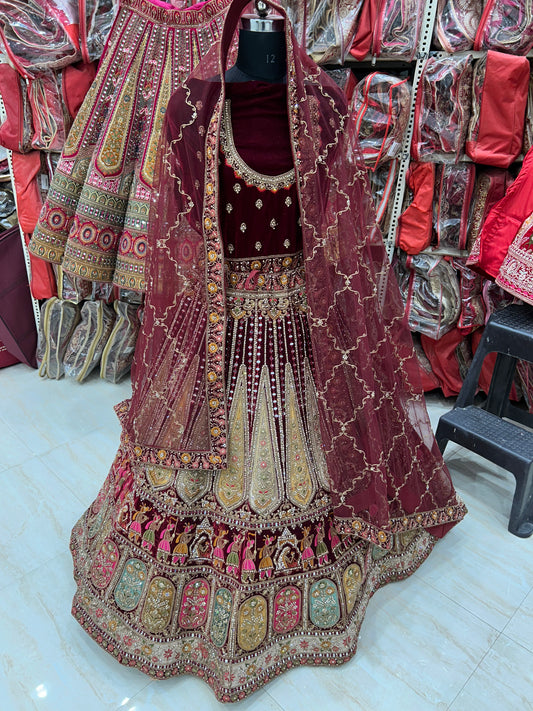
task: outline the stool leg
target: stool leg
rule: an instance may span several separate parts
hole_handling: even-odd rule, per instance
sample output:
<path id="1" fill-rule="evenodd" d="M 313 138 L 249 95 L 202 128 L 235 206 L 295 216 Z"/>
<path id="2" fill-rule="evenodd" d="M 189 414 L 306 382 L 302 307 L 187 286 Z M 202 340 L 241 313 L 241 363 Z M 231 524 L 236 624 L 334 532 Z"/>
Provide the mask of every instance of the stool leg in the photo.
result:
<path id="1" fill-rule="evenodd" d="M 505 417 L 507 413 L 510 393 L 516 368 L 517 360 L 515 357 L 502 353 L 498 353 L 490 384 L 487 400 L 484 407 L 487 411 L 500 417 Z"/>
<path id="2" fill-rule="evenodd" d="M 473 404 L 475 395 L 478 387 L 479 377 L 484 359 L 489 352 L 486 346 L 483 338 L 477 349 L 456 401 L 455 407 L 463 408 L 469 405 Z"/>
<path id="3" fill-rule="evenodd" d="M 516 482 L 516 487 L 513 499 L 508 529 L 512 534 L 525 538 L 530 536 L 533 532 L 533 464 L 529 466 L 528 470 L 515 474 Z"/>

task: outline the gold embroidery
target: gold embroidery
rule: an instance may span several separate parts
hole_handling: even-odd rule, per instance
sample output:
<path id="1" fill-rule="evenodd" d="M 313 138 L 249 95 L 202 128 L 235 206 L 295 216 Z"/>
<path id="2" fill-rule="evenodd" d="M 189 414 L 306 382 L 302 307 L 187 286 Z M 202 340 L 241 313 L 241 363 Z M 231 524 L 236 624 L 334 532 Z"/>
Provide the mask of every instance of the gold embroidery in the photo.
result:
<path id="1" fill-rule="evenodd" d="M 229 213 L 231 213 L 233 209 L 233 207 L 231 203 L 227 203 L 226 206 L 226 211 Z"/>
<path id="2" fill-rule="evenodd" d="M 247 227 L 246 223 L 242 222 L 240 226 L 240 230 L 242 233 L 246 232 L 247 228 Z"/>
<path id="3" fill-rule="evenodd" d="M 132 116 L 136 106 L 135 91 L 138 82 L 138 78 L 147 38 L 145 37 L 141 45 L 136 59 L 128 73 L 113 115 L 113 119 L 110 125 L 106 129 L 104 142 L 97 156 L 96 165 L 103 175 L 115 175 L 119 173 L 122 167 L 124 158 L 128 143 L 125 139 L 129 134 L 128 129 L 130 125 Z"/>
<path id="4" fill-rule="evenodd" d="M 262 249 L 262 243 L 259 241 L 258 240 L 255 244 L 255 248 L 258 252 L 259 251 Z"/>
<path id="5" fill-rule="evenodd" d="M 174 585 L 167 579 L 160 576 L 155 576 L 151 582 L 143 608 L 141 620 L 145 628 L 150 632 L 155 633 L 162 632 L 167 626 L 170 620 L 175 592 Z"/>
<path id="6" fill-rule="evenodd" d="M 309 432 L 310 436 L 310 446 L 312 455 L 314 460 L 319 483 L 326 491 L 330 490 L 329 476 L 326 462 L 321 442 L 319 412 L 315 386 L 309 361 L 306 357 L 305 364 L 305 374 L 306 386 L 305 384 L 307 407 Z"/>
<path id="7" fill-rule="evenodd" d="M 147 145 L 146 156 L 141 172 L 141 177 L 148 186 L 152 187 L 159 143 L 160 136 L 167 105 L 173 91 L 172 72 L 173 57 L 169 51 L 162 74 L 158 81 L 154 79 L 159 84 L 157 100 L 153 115 L 154 116 L 149 140 Z"/>
<path id="8" fill-rule="evenodd" d="M 356 600 L 362 581 L 362 572 L 360 567 L 357 563 L 353 563 L 346 568 L 343 575 L 343 586 L 345 591 L 347 611 L 351 612 L 355 604 Z"/>
<path id="9" fill-rule="evenodd" d="M 257 209 L 261 209 L 263 205 L 263 203 L 261 199 L 257 199 L 255 203 L 255 205 Z"/>
<path id="10" fill-rule="evenodd" d="M 289 248 L 291 244 L 289 239 L 285 239 L 283 243 L 284 247 L 288 249 Z"/>
<path id="11" fill-rule="evenodd" d="M 191 504 L 201 498 L 210 488 L 211 473 L 206 471 L 200 470 L 181 469 L 178 474 L 176 488 L 179 495 L 186 503 Z"/>
<path id="12" fill-rule="evenodd" d="M 272 218 L 272 219 L 269 224 L 272 229 L 276 229 L 278 223 L 277 222 L 275 218 Z"/>
<path id="13" fill-rule="evenodd" d="M 151 464 L 144 465 L 147 482 L 156 490 L 160 490 L 169 486 L 174 477 L 175 471 L 172 469 Z"/>
<path id="14" fill-rule="evenodd" d="M 302 423 L 298 407 L 295 382 L 291 366 L 287 363 L 285 377 L 286 408 L 287 446 L 286 464 L 287 468 L 287 496 L 291 502 L 300 507 L 307 507 L 315 492 L 311 464 L 305 441 Z"/>
<path id="15" fill-rule="evenodd" d="M 288 207 L 290 207 L 292 203 L 292 200 L 290 196 L 287 196 L 285 199 L 285 205 Z"/>
<path id="16" fill-rule="evenodd" d="M 214 487 L 216 498 L 223 507 L 230 510 L 241 504 L 245 497 L 245 480 L 244 476 L 246 456 L 246 444 L 248 440 L 246 387 L 247 373 L 246 368 L 243 364 L 239 370 L 236 386 L 230 413 L 231 430 L 229 435 L 228 452 L 228 465 L 226 470 L 222 470 L 217 473 Z"/>
<path id="17" fill-rule="evenodd" d="M 259 594 L 243 602 L 239 612 L 238 631 L 237 641 L 240 647 L 246 651 L 251 651 L 257 648 L 266 636 L 267 628 L 267 602 L 265 598 Z"/>
<path id="18" fill-rule="evenodd" d="M 258 398 L 252 433 L 250 467 L 251 476 L 249 502 L 252 509 L 259 514 L 265 514 L 273 512 L 280 505 L 282 496 L 281 467 L 277 457 L 276 434 L 271 429 L 275 424 L 268 366 L 263 365 L 258 390 Z"/>
<path id="19" fill-rule="evenodd" d="M 236 175 L 244 180 L 247 185 L 252 185 L 262 190 L 269 190 L 275 192 L 280 189 L 291 186 L 295 179 L 295 173 L 294 168 L 282 174 L 275 176 L 264 175 L 250 168 L 243 160 L 239 154 L 235 145 L 231 121 L 231 104 L 229 100 L 225 100 L 220 132 L 221 146 L 226 158 L 227 163 L 232 167 Z"/>

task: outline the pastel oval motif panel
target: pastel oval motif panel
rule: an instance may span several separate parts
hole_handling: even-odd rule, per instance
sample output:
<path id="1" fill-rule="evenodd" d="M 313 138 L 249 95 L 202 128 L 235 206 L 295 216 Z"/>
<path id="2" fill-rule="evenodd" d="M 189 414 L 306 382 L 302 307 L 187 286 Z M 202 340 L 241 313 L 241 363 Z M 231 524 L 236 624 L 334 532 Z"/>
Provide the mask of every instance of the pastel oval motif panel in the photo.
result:
<path id="1" fill-rule="evenodd" d="M 339 621 L 340 617 L 340 611 L 338 591 L 335 583 L 329 579 L 322 579 L 312 584 L 310 591 L 309 606 L 310 608 L 309 613 L 312 623 L 318 627 L 325 629 L 331 627 Z"/>
<path id="2" fill-rule="evenodd" d="M 131 558 L 126 563 L 118 583 L 114 592 L 114 598 L 116 603 L 119 608 L 125 611 L 130 611 L 136 608 L 139 603 L 147 578 L 147 569 L 144 562 L 135 558 Z"/>
<path id="3" fill-rule="evenodd" d="M 285 633 L 295 628 L 300 620 L 301 612 L 301 594 L 299 589 L 293 586 L 289 586 L 280 590 L 275 597 L 274 601 L 273 622 L 273 628 L 276 633 Z"/>
<path id="4" fill-rule="evenodd" d="M 179 616 L 179 624 L 182 629 L 194 629 L 203 625 L 206 620 L 209 607 L 210 593 L 210 588 L 208 582 L 204 579 L 198 578 L 187 583 L 184 588 Z"/>
<path id="5" fill-rule="evenodd" d="M 262 595 L 257 595 L 243 602 L 240 608 L 238 619 L 238 629 L 237 640 L 240 647 L 245 651 L 251 651 L 257 648 L 265 638 L 267 630 L 267 618 L 268 616 L 266 599 Z"/>
<path id="6" fill-rule="evenodd" d="M 213 613 L 211 622 L 210 633 L 213 644 L 217 647 L 222 647 L 226 640 L 230 622 L 233 602 L 233 598 L 231 592 L 225 588 L 219 588 L 215 594 Z"/>
<path id="7" fill-rule="evenodd" d="M 161 576 L 157 576 L 151 580 L 142 612 L 141 620 L 144 626 L 148 631 L 156 633 L 162 631 L 168 626 L 171 616 L 175 593 L 175 587 L 171 581 Z"/>
<path id="8" fill-rule="evenodd" d="M 104 589 L 109 585 L 119 559 L 119 552 L 117 546 L 113 541 L 106 539 L 103 543 L 95 558 L 91 571 L 91 577 L 92 581 L 97 588 Z"/>
<path id="9" fill-rule="evenodd" d="M 346 599 L 346 603 L 348 612 L 351 612 L 355 604 L 356 599 L 362 583 L 362 572 L 360 567 L 357 563 L 353 563 L 346 568 L 343 575 L 343 585 Z"/>

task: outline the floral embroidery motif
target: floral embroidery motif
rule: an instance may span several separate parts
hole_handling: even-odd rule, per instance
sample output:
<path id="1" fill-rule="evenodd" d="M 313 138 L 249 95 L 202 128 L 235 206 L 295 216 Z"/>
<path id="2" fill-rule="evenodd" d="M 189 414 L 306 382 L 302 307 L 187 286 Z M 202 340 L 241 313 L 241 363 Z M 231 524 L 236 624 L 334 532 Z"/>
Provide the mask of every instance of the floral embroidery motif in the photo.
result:
<path id="1" fill-rule="evenodd" d="M 179 624 L 184 629 L 194 629 L 203 626 L 207 617 L 209 607 L 210 595 L 210 587 L 206 580 L 200 578 L 191 581 L 184 587 L 179 617 Z"/>
<path id="2" fill-rule="evenodd" d="M 226 205 L 226 209 L 227 213 L 231 213 L 233 210 L 233 205 L 231 203 L 227 203 Z"/>
<path id="3" fill-rule="evenodd" d="M 277 454 L 277 448 L 274 443 L 275 433 L 270 430 L 274 422 L 274 417 L 268 367 L 264 365 L 262 369 L 258 390 L 258 399 L 252 434 L 250 468 L 251 472 L 250 495 L 250 505 L 255 512 L 265 514 L 274 511 L 280 503 L 283 489 L 283 485 L 280 479 L 281 466 Z"/>
<path id="4" fill-rule="evenodd" d="M 269 224 L 272 229 L 276 229 L 278 223 L 277 222 L 275 218 L 272 218 L 272 219 Z"/>
<path id="5" fill-rule="evenodd" d="M 309 602 L 310 610 L 309 612 L 311 621 L 318 627 L 324 629 L 332 627 L 340 618 L 340 608 L 337 587 L 333 581 L 325 578 L 315 582 L 311 587 Z"/>
<path id="6" fill-rule="evenodd" d="M 240 226 L 240 230 L 242 233 L 246 232 L 247 228 L 247 227 L 246 223 L 242 222 Z"/>
<path id="7" fill-rule="evenodd" d="M 262 243 L 259 241 L 257 241 L 254 246 L 257 251 L 260 251 L 262 248 Z"/>
<path id="8" fill-rule="evenodd" d="M 98 553 L 95 558 L 91 571 L 91 578 L 96 587 L 102 589 L 106 588 L 109 584 L 119 560 L 119 552 L 116 544 L 112 541 L 106 539 L 103 543 Z"/>
<path id="9" fill-rule="evenodd" d="M 306 507 L 314 495 L 315 489 L 312 474 L 312 469 L 301 418 L 298 407 L 294 377 L 291 366 L 287 363 L 285 379 L 287 441 L 287 496 L 296 506 Z"/>
<path id="10" fill-rule="evenodd" d="M 210 481 L 211 473 L 201 470 L 193 470 L 183 469 L 179 471 L 176 483 L 176 489 L 179 495 L 186 503 L 191 504 L 201 498 L 210 487 Z"/>
<path id="11" fill-rule="evenodd" d="M 267 603 L 264 597 L 260 595 L 256 595 L 243 603 L 239 611 L 239 617 L 237 641 L 242 650 L 251 651 L 257 648 L 266 636 L 267 628 Z"/>
<path id="12" fill-rule="evenodd" d="M 255 205 L 257 209 L 261 209 L 263 205 L 263 203 L 261 199 L 257 199 L 255 203 Z"/>
<path id="13" fill-rule="evenodd" d="M 230 413 L 230 421 L 231 425 L 229 441 L 228 460 L 228 466 L 226 470 L 222 470 L 217 473 L 215 483 L 215 491 L 218 502 L 226 509 L 231 510 L 243 502 L 245 494 L 245 485 L 244 476 L 247 451 L 246 443 L 248 439 L 246 391 L 246 383 L 247 375 L 246 368 L 243 364 L 240 368 Z"/>
<path id="14" fill-rule="evenodd" d="M 141 618 L 142 623 L 149 632 L 156 633 L 162 632 L 169 625 L 175 593 L 175 587 L 168 579 L 160 576 L 157 576 L 151 581 L 143 608 Z"/>
<path id="15" fill-rule="evenodd" d="M 231 592 L 226 588 L 219 588 L 215 594 L 215 601 L 210 632 L 213 643 L 219 648 L 223 646 L 226 640 L 231 618 L 233 599 Z"/>
<path id="16" fill-rule="evenodd" d="M 292 205 L 292 198 L 289 196 L 287 196 L 284 201 L 286 206 L 289 207 Z"/>
<path id="17" fill-rule="evenodd" d="M 291 243 L 289 239 L 285 239 L 283 243 L 284 247 L 288 249 L 291 245 Z"/>
<path id="18" fill-rule="evenodd" d="M 114 598 L 119 609 L 126 611 L 131 611 L 137 607 L 141 598 L 147 578 L 147 569 L 144 562 L 134 558 L 130 558 L 126 563 L 118 583 L 114 592 Z"/>
<path id="19" fill-rule="evenodd" d="M 289 632 L 296 627 L 300 620 L 301 612 L 301 594 L 299 589 L 294 586 L 287 586 L 279 591 L 274 599 L 273 618 L 273 628 L 276 633 L 285 633 Z"/>

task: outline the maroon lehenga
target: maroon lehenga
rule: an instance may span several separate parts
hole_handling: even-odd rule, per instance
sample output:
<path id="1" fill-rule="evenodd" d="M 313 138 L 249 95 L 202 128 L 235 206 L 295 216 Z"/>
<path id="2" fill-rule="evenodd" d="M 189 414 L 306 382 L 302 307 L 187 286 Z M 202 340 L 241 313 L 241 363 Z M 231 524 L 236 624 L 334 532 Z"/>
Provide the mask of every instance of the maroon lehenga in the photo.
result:
<path id="1" fill-rule="evenodd" d="M 361 429 L 361 448 L 353 448 L 353 461 L 366 451 L 358 482 L 335 479 L 322 403 L 327 402 L 324 364 L 317 356 L 310 260 L 319 248 L 310 249 L 302 165 L 285 99 L 294 79 L 289 51 L 289 86 L 250 82 L 227 85 L 220 95 L 221 82 L 193 80 L 170 102 L 161 149 L 160 186 L 164 175 L 176 177 L 173 187 L 162 189 L 153 224 L 168 225 L 151 257 L 145 322 L 136 355 L 132 400 L 117 408 L 124 432 L 119 452 L 99 496 L 73 530 L 71 544 L 78 587 L 72 613 L 97 642 L 120 661 L 158 678 L 192 673 L 207 681 L 222 702 L 241 699 L 286 668 L 302 664 L 338 664 L 351 659 L 369 598 L 380 586 L 411 574 L 430 552 L 436 540 L 465 514 L 429 432 L 423 439 L 410 431 L 425 426 L 417 398 L 400 390 L 371 393 L 372 382 L 362 383 L 367 395 L 348 392 Z M 345 342 L 339 359 L 362 370 L 372 363 L 356 363 L 368 346 L 378 357 L 381 325 L 375 320 L 376 304 L 388 309 L 391 297 L 380 300 L 377 292 L 362 293 L 362 309 L 370 313 L 366 327 L 359 309 L 351 315 L 359 320 L 360 344 Z M 391 433 L 398 450 L 396 454 L 368 436 L 374 431 L 371 412 L 391 409 Z M 191 170 L 175 172 L 182 137 Z M 330 434 L 342 455 L 341 437 L 350 433 L 350 419 Z M 379 465 L 394 467 L 385 489 L 377 482 Z M 176 269 L 174 282 L 160 266 L 167 258 Z M 205 200 L 187 200 L 197 189 Z M 335 258 L 338 273 L 343 262 L 342 253 Z M 407 415 L 396 408 L 403 397 Z M 375 398 L 368 413 L 362 402 Z M 205 147 L 199 156 L 193 141 Z M 399 367 L 409 369 L 408 356 Z M 203 232 L 203 247 L 195 236 Z"/>

